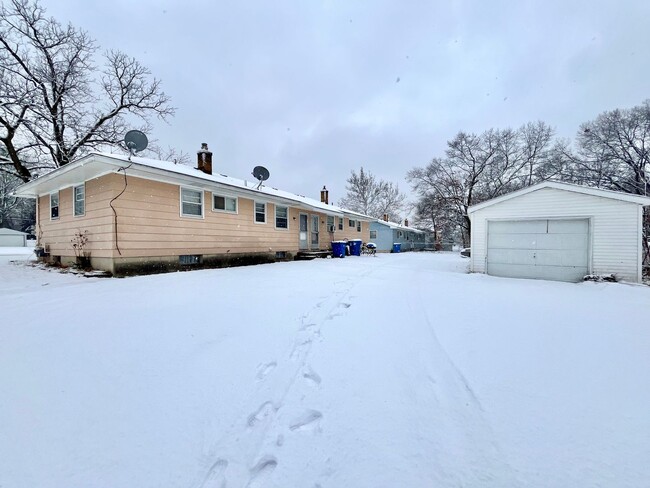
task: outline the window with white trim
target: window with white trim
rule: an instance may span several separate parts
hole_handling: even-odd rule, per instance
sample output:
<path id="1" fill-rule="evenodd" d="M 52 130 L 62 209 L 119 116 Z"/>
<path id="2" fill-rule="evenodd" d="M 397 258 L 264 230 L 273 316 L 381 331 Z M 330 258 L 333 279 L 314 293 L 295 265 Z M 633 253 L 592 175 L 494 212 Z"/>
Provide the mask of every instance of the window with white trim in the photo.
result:
<path id="1" fill-rule="evenodd" d="M 356 227 L 356 221 L 352 219 L 349 219 L 349 227 L 353 228 Z"/>
<path id="2" fill-rule="evenodd" d="M 342 231 L 343 229 L 344 231 L 344 218 L 342 217 L 338 217 L 338 229 Z"/>
<path id="3" fill-rule="evenodd" d="M 213 193 L 213 211 L 220 211 L 232 213 L 237 213 L 238 201 L 236 197 L 231 197 L 219 195 Z"/>
<path id="4" fill-rule="evenodd" d="M 335 223 L 335 217 L 333 216 L 327 216 L 327 231 L 330 232 L 334 232 L 335 230 L 335 226 L 334 221 Z"/>
<path id="5" fill-rule="evenodd" d="M 85 215 L 85 184 L 73 187 L 74 209 L 74 216 L 81 216 Z"/>
<path id="6" fill-rule="evenodd" d="M 181 215 L 188 217 L 203 217 L 203 191 L 186 188 L 181 187 Z"/>
<path id="7" fill-rule="evenodd" d="M 369 233 L 370 233 L 369 238 L 372 239 L 377 239 L 377 231 L 375 230 L 370 230 Z"/>
<path id="8" fill-rule="evenodd" d="M 357 227 L 357 232 L 361 232 L 362 228 L 362 224 L 361 221 L 357 221 L 356 223 Z"/>
<path id="9" fill-rule="evenodd" d="M 284 206 L 280 206 L 276 205 L 275 208 L 275 227 L 281 229 L 288 229 L 288 207 Z"/>
<path id="10" fill-rule="evenodd" d="M 59 192 L 55 192 L 50 194 L 50 201 L 51 219 L 58 219 L 59 217 Z"/>
<path id="11" fill-rule="evenodd" d="M 255 201 L 254 208 L 254 222 L 257 223 L 266 223 L 266 203 L 256 202 Z"/>

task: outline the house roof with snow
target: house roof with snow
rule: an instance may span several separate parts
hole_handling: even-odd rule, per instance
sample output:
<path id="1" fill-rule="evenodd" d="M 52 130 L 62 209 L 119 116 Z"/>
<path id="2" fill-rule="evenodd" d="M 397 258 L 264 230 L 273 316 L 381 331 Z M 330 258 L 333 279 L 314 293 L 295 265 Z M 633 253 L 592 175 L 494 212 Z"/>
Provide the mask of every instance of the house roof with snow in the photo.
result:
<path id="1" fill-rule="evenodd" d="M 398 223 L 393 222 L 389 222 L 379 219 L 373 222 L 390 228 L 395 230 L 410 231 L 416 233 L 423 234 L 427 232 L 415 228 L 406 226 Z"/>
<path id="2" fill-rule="evenodd" d="M 258 188 L 258 181 L 254 180 L 248 181 L 221 174 L 208 174 L 196 168 L 171 162 L 139 157 L 129 157 L 125 155 L 94 152 L 85 156 L 21 186 L 14 192 L 14 196 L 33 198 L 66 187 L 80 184 L 85 181 L 118 171 L 124 171 L 131 176 L 167 183 L 192 185 L 211 192 L 217 189 L 222 192 L 230 192 L 234 195 L 260 199 L 260 194 L 270 201 L 310 209 L 332 215 L 344 216 L 359 220 L 370 221 L 375 219 L 366 215 L 336 206 L 323 203 L 318 200 L 264 185 Z"/>
<path id="3" fill-rule="evenodd" d="M 478 210 L 536 191 L 547 188 L 577 193 L 638 204 L 644 206 L 650 206 L 650 197 L 625 193 L 621 192 L 588 187 L 561 182 L 551 181 L 546 181 L 529 187 L 524 188 L 470 207 L 468 209 L 468 213 L 472 213 Z"/>

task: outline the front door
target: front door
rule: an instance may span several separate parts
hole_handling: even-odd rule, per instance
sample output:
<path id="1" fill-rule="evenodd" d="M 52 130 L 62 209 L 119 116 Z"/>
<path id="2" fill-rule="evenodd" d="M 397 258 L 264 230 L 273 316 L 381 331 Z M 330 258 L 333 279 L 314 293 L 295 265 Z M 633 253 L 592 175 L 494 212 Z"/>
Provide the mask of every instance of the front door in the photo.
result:
<path id="1" fill-rule="evenodd" d="M 319 215 L 311 215 L 312 222 L 311 229 L 311 236 L 310 243 L 312 249 L 319 249 Z"/>
<path id="2" fill-rule="evenodd" d="M 308 249 L 308 215 L 300 213 L 299 218 L 299 249 Z"/>

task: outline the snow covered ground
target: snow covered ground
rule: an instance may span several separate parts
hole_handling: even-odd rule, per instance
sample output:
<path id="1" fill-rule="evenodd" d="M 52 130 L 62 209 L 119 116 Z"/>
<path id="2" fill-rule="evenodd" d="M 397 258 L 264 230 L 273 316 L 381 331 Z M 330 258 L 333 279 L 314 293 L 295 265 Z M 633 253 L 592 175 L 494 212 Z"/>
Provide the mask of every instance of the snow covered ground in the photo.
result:
<path id="1" fill-rule="evenodd" d="M 650 324 L 650 287 L 604 283 L 572 284 L 496 278 L 465 274 L 467 262 L 454 254 L 409 253 L 288 263 L 118 279 L 85 278 L 0 263 L 0 486 L 5 487 L 172 487 L 195 488 L 248 487 L 536 487 L 647 486 L 650 475 Z"/>

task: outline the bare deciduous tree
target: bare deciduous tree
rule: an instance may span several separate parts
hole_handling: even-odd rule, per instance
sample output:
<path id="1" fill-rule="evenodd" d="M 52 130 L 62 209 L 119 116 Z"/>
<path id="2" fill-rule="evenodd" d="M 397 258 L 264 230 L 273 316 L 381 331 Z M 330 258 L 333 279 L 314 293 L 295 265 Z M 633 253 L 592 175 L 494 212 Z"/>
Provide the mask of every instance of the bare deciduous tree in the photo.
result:
<path id="1" fill-rule="evenodd" d="M 601 113 L 595 120 L 581 124 L 576 140 L 577 155 L 567 151 L 567 156 L 571 161 L 566 178 L 571 181 L 596 187 L 640 195 L 650 195 L 650 100 L 646 100 L 641 105 L 628 109 L 618 109 Z M 644 218 L 644 235 L 643 242 L 645 263 L 650 265 L 650 213 L 646 210 Z"/>
<path id="2" fill-rule="evenodd" d="M 535 183 L 556 174 L 557 158 L 553 143 L 553 130 L 542 122 L 526 124 L 516 131 L 511 129 L 499 130 L 491 129 L 479 135 L 460 132 L 447 143 L 446 158 L 434 158 L 425 168 L 415 168 L 408 173 L 407 178 L 419 196 L 419 203 L 425 208 L 434 202 L 443 210 L 448 222 L 454 222 L 460 227 L 464 246 L 469 245 L 471 224 L 467 211 L 470 206 Z"/>
<path id="3" fill-rule="evenodd" d="M 35 169 L 60 167 L 90 150 L 106 144 L 120 143 L 128 127 L 127 117 L 138 121 L 142 130 L 149 130 L 151 117 L 166 118 L 174 113 L 169 97 L 162 91 L 160 81 L 151 77 L 151 73 L 135 59 L 117 51 L 106 51 L 101 65 L 95 65 L 99 50 L 94 40 L 85 32 L 70 25 L 64 26 L 51 17 L 46 17 L 45 10 L 37 0 L 9 0 L 6 5 L 0 5 L 0 146 L 5 148 L 9 161 L 0 162 L 0 170 L 13 174 L 27 182 Z"/>
<path id="4" fill-rule="evenodd" d="M 346 187 L 347 193 L 345 197 L 340 200 L 339 204 L 352 210 L 377 218 L 382 218 L 384 214 L 388 214 L 390 220 L 401 221 L 401 214 L 404 209 L 405 195 L 399 191 L 398 185 L 378 179 L 372 174 L 367 172 L 361 167 L 358 175 L 353 169 L 349 178 L 348 178 Z"/>

